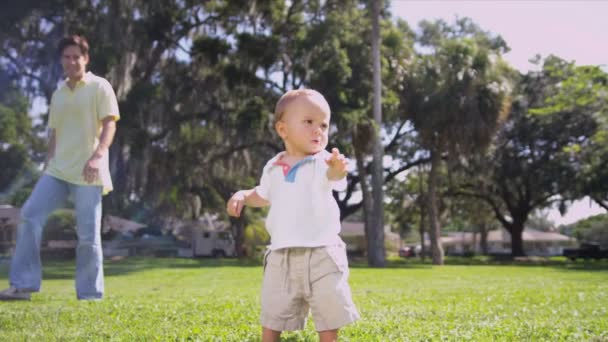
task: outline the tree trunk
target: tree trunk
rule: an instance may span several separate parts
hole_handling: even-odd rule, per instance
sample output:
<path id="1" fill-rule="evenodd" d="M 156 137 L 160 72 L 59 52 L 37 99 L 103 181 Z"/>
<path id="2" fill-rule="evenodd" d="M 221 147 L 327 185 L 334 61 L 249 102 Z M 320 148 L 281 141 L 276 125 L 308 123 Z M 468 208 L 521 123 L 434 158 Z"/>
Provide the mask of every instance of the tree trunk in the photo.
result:
<path id="1" fill-rule="evenodd" d="M 514 223 L 511 228 L 510 232 L 511 236 L 511 239 L 512 257 L 526 256 L 525 255 L 523 243 L 523 237 L 524 223 Z"/>
<path id="2" fill-rule="evenodd" d="M 432 261 L 434 265 L 443 265 L 444 261 L 443 250 L 440 241 L 440 235 L 441 231 L 438 216 L 438 212 L 436 196 L 438 176 L 438 171 L 441 161 L 440 154 L 434 147 L 431 151 L 431 167 L 429 175 L 428 205 L 428 209 L 430 229 L 430 234 L 432 257 Z"/>
<path id="3" fill-rule="evenodd" d="M 422 261 L 424 261 L 426 257 L 425 234 L 426 230 L 425 221 L 427 214 L 426 206 L 428 202 L 427 196 L 424 191 L 424 186 L 423 182 L 424 178 L 424 170 L 422 164 L 418 168 L 418 174 L 419 180 L 418 184 L 419 188 L 418 190 L 419 192 L 417 202 L 420 212 L 420 223 L 419 230 L 421 245 L 420 255 L 419 256 Z"/>
<path id="4" fill-rule="evenodd" d="M 608 211 L 608 198 L 604 199 L 603 199 L 599 196 L 591 196 L 592 200 L 597 204 L 604 209 Z"/>
<path id="5" fill-rule="evenodd" d="M 375 136 L 375 142 L 373 152 L 372 191 L 373 201 L 370 221 L 371 225 L 369 238 L 368 262 L 371 267 L 384 267 L 386 262 L 385 258 L 384 229 L 384 196 L 383 187 L 384 181 L 382 160 L 383 162 L 383 153 L 382 136 L 379 131 Z M 382 127 L 382 120 L 381 101 L 382 97 L 381 90 L 382 85 L 381 80 L 380 49 L 380 24 L 379 26 L 380 14 L 381 0 L 372 0 L 372 46 L 373 68 L 373 111 L 375 123 L 378 130 Z"/>
<path id="6" fill-rule="evenodd" d="M 367 181 L 367 174 L 364 162 L 365 155 L 355 147 L 355 153 L 356 161 L 360 179 L 360 184 L 362 195 L 364 227 L 366 246 L 366 254 L 369 259 L 369 252 L 372 247 L 370 243 L 372 234 L 374 234 L 370 232 L 372 225 L 370 221 L 372 206 L 372 195 L 369 190 L 369 185 Z"/>
<path id="7" fill-rule="evenodd" d="M 472 252 L 475 256 L 476 255 L 478 251 L 477 244 L 477 236 L 478 231 L 473 231 L 473 235 L 472 244 L 471 249 L 472 247 Z"/>
<path id="8" fill-rule="evenodd" d="M 482 224 L 481 226 L 480 224 L 480 244 L 482 255 L 488 255 L 488 246 L 487 242 L 488 234 L 488 228 L 486 224 Z"/>
<path id="9" fill-rule="evenodd" d="M 420 206 L 420 221 L 419 230 L 421 245 L 421 249 L 419 257 L 423 261 L 425 260 L 426 256 L 425 235 L 425 230 L 426 232 L 425 223 L 425 219 L 427 214 L 423 203 L 421 203 Z"/>

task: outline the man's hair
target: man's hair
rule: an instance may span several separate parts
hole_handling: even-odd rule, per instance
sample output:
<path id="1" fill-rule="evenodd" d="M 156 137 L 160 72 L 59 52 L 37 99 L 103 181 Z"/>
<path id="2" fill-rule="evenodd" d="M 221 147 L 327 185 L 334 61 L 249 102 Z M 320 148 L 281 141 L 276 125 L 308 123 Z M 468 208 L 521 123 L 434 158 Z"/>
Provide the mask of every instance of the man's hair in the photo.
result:
<path id="1" fill-rule="evenodd" d="M 85 37 L 80 35 L 70 35 L 65 37 L 61 39 L 58 45 L 58 53 L 60 57 L 63 53 L 64 49 L 69 46 L 75 46 L 79 47 L 83 55 L 88 56 L 89 50 L 89 45 Z"/>
<path id="2" fill-rule="evenodd" d="M 296 90 L 291 90 L 285 93 L 278 101 L 275 107 L 274 113 L 273 126 L 282 119 L 289 104 L 295 99 L 299 97 L 305 96 L 309 97 L 325 110 L 330 113 L 329 105 L 323 95 L 317 91 L 312 89 L 298 89 Z"/>

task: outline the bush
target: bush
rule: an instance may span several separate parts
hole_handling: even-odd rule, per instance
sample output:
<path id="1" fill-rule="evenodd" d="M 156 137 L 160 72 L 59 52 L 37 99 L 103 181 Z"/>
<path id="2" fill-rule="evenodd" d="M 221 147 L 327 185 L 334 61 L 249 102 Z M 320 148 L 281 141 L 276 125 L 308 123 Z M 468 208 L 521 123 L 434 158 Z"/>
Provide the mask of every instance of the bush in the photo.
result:
<path id="1" fill-rule="evenodd" d="M 59 210 L 51 214 L 45 226 L 42 241 L 57 240 L 77 240 L 76 225 L 76 221 L 72 211 L 68 210 Z"/>

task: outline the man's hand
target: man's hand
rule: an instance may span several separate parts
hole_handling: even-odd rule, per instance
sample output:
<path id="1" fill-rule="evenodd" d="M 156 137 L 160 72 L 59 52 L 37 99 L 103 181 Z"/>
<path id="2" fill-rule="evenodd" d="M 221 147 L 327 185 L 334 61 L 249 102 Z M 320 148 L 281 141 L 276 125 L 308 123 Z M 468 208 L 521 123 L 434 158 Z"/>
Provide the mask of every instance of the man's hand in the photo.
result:
<path id="1" fill-rule="evenodd" d="M 82 173 L 84 178 L 87 183 L 93 183 L 98 179 L 99 175 L 99 170 L 100 164 L 102 157 L 102 155 L 98 153 L 94 153 L 92 157 L 89 159 L 85 165 Z"/>
<path id="2" fill-rule="evenodd" d="M 107 116 L 102 121 L 102 127 L 99 144 L 93 154 L 84 166 L 82 174 L 87 183 L 94 183 L 99 177 L 99 170 L 101 161 L 108 151 L 116 131 L 116 116 Z"/>
<path id="3" fill-rule="evenodd" d="M 243 208 L 245 204 L 245 192 L 243 191 L 238 191 L 231 197 L 227 203 L 227 212 L 229 216 L 238 217 L 239 217 Z"/>
<path id="4" fill-rule="evenodd" d="M 329 167 L 327 172 L 327 176 L 329 180 L 336 181 L 341 179 L 345 177 L 347 173 L 348 162 L 344 155 L 340 153 L 337 148 L 333 148 L 331 157 L 325 161 Z"/>

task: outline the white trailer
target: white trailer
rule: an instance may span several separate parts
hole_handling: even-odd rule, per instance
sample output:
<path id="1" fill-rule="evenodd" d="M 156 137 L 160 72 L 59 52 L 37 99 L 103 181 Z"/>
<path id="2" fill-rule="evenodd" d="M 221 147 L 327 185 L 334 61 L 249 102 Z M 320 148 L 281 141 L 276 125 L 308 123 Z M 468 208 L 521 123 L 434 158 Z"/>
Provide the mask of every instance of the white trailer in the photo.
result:
<path id="1" fill-rule="evenodd" d="M 226 230 L 219 231 L 202 229 L 199 227 L 192 227 L 191 231 L 192 235 L 190 241 L 183 244 L 178 250 L 178 255 L 181 257 L 196 257 L 203 256 L 220 258 L 221 257 L 236 257 L 236 244 L 231 232 Z"/>

